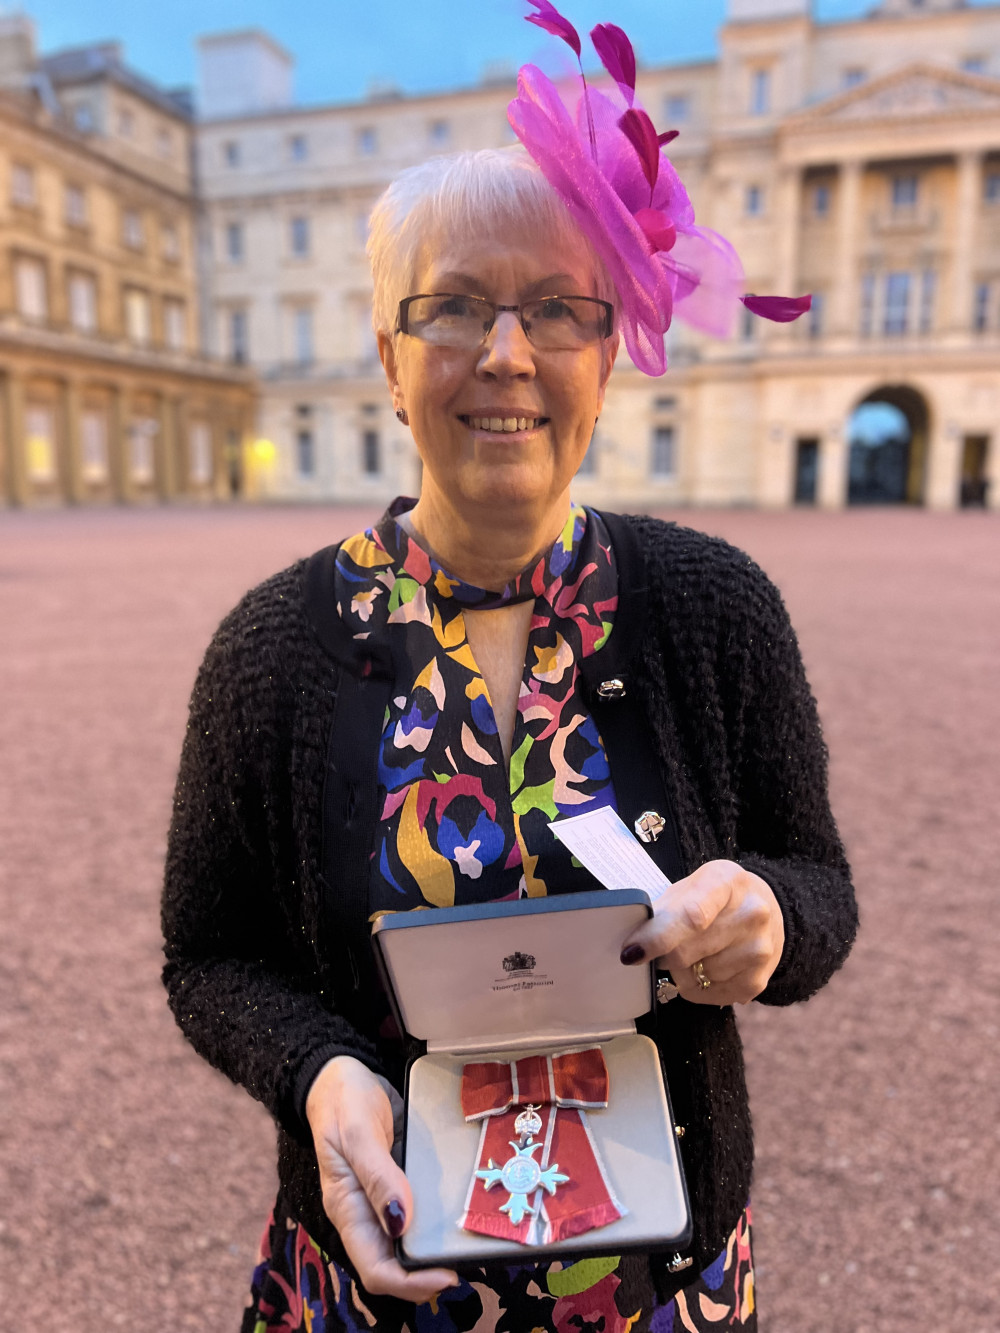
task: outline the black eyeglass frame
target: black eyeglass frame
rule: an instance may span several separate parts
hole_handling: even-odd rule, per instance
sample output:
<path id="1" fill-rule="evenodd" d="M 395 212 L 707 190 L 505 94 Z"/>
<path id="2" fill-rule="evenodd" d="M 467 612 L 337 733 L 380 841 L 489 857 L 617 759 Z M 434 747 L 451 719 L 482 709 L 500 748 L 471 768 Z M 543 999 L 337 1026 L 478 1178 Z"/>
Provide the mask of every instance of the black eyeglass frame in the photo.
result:
<path id="1" fill-rule="evenodd" d="M 417 293 L 401 300 L 398 308 L 397 331 L 409 336 L 420 337 L 408 329 L 408 313 L 410 305 L 415 301 L 423 299 L 446 299 L 451 297 L 478 302 L 494 311 L 493 318 L 483 332 L 482 341 L 487 338 L 495 325 L 497 315 L 502 312 L 516 313 L 526 338 L 533 344 L 530 332 L 524 323 L 523 306 L 563 300 L 584 301 L 601 307 L 605 317 L 604 326 L 598 337 L 603 341 L 614 333 L 614 306 L 609 302 L 594 297 L 555 295 L 540 297 L 514 305 L 500 304 L 464 293 L 439 292 L 435 293 Z"/>

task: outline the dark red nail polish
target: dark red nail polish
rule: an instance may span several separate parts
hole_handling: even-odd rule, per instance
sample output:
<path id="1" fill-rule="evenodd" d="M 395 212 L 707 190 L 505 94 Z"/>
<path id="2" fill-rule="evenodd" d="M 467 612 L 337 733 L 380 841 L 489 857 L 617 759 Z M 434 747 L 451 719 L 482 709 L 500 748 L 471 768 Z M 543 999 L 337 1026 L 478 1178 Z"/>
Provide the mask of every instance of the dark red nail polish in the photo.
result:
<path id="1" fill-rule="evenodd" d="M 383 1213 L 386 1229 L 392 1239 L 398 1239 L 402 1234 L 405 1224 L 405 1212 L 399 1200 L 392 1199 L 385 1207 Z"/>
<path id="2" fill-rule="evenodd" d="M 620 955 L 620 960 L 623 965 L 634 965 L 640 962 L 644 959 L 644 952 L 641 946 L 637 944 L 631 944 L 623 948 Z"/>

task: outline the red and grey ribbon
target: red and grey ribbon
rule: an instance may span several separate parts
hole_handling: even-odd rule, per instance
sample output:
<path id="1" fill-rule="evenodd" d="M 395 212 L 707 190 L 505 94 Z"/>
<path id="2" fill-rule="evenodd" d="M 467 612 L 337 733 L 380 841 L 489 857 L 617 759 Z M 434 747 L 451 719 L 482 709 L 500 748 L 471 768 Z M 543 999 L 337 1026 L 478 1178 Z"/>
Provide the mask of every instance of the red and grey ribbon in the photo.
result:
<path id="1" fill-rule="evenodd" d="M 460 1101 L 466 1121 L 483 1121 L 476 1168 L 471 1181 L 460 1226 L 469 1231 L 531 1245 L 546 1244 L 587 1232 L 621 1218 L 627 1212 L 613 1193 L 587 1121 L 586 1110 L 604 1108 L 608 1105 L 609 1078 L 602 1050 L 598 1046 L 505 1062 L 481 1062 L 464 1066 Z M 502 1209 L 512 1196 L 503 1186 L 489 1189 L 475 1171 L 485 1171 L 491 1162 L 496 1168 L 510 1159 L 518 1137 L 514 1126 L 519 1110 L 529 1103 L 541 1108 L 542 1128 L 535 1137 L 542 1144 L 534 1155 L 543 1171 L 558 1165 L 559 1174 L 570 1178 L 552 1193 L 539 1186 L 528 1200 L 531 1211 L 516 1226 Z"/>

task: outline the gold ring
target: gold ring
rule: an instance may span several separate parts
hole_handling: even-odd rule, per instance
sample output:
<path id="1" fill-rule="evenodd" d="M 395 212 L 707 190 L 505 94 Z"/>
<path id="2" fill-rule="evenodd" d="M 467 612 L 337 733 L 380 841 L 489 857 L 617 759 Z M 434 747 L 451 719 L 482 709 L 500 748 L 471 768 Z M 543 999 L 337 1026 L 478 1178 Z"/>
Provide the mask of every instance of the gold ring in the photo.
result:
<path id="1" fill-rule="evenodd" d="M 692 967 L 695 978 L 699 986 L 703 989 L 708 989 L 712 984 L 711 980 L 706 975 L 704 969 L 704 962 L 698 961 Z"/>

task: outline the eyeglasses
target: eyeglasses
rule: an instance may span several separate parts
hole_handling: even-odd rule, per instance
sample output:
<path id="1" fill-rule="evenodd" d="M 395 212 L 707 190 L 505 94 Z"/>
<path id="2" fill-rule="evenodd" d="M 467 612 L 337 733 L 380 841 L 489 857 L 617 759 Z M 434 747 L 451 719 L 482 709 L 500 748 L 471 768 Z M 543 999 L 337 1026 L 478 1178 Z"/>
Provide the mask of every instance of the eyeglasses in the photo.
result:
<path id="1" fill-rule="evenodd" d="M 413 295 L 399 302 L 398 331 L 437 346 L 461 349 L 478 348 L 491 331 L 500 312 L 517 313 L 524 333 L 533 346 L 542 350 L 572 350 L 591 345 L 609 337 L 613 330 L 614 309 L 610 303 L 595 298 L 550 296 L 514 305 L 504 305 L 468 295 L 442 293 Z"/>

